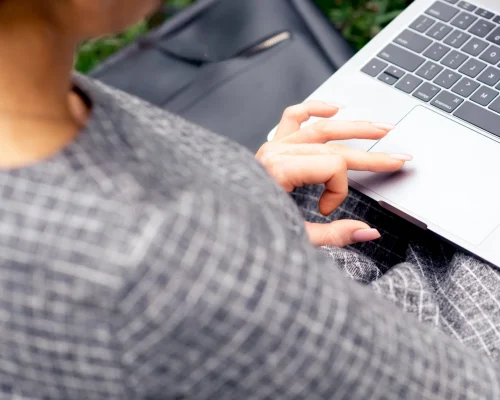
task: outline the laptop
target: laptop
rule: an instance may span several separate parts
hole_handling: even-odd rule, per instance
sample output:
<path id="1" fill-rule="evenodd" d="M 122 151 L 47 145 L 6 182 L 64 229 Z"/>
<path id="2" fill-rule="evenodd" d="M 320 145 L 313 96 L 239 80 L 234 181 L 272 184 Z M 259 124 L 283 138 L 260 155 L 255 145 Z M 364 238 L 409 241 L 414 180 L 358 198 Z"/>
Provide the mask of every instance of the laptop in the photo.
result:
<path id="1" fill-rule="evenodd" d="M 311 99 L 342 103 L 347 107 L 337 115 L 335 119 L 382 121 L 396 124 L 397 128 L 380 141 L 349 140 L 346 145 L 371 152 L 406 153 L 414 155 L 414 160 L 396 174 L 379 174 L 350 171 L 349 176 L 350 185 L 378 202 L 383 207 L 423 228 L 436 233 L 482 259 L 500 267 L 500 2 L 496 0 L 480 0 L 468 2 L 459 0 L 415 0 L 407 9 L 312 95 Z"/>

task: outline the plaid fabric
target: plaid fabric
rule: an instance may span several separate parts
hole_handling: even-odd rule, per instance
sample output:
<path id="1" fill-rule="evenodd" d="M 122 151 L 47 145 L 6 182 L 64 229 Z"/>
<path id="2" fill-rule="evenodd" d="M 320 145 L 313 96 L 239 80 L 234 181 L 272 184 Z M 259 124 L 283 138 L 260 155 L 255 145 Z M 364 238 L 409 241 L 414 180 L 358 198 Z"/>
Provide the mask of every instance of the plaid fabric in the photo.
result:
<path id="1" fill-rule="evenodd" d="M 353 246 L 349 249 L 327 248 L 322 249 L 351 279 L 370 286 L 373 290 L 423 322 L 427 323 L 453 337 L 459 341 L 496 361 L 500 359 L 500 275 L 498 269 L 459 252 L 452 246 L 443 242 L 431 233 L 424 232 L 381 208 L 377 203 L 357 192 L 351 191 L 348 199 L 334 214 L 326 218 L 317 212 L 317 202 L 324 189 L 319 186 L 300 188 L 293 195 L 307 220 L 326 223 L 338 218 L 352 218 L 362 220 L 379 229 L 383 236 L 380 241 Z"/>
<path id="2" fill-rule="evenodd" d="M 298 207 L 269 177 L 251 155 L 238 146 L 128 96 L 78 76 L 77 83 L 93 98 L 93 114 L 88 126 L 73 144 L 47 161 L 17 171 L 0 171 L 0 398 L 11 399 L 467 399 L 494 399 L 500 397 L 496 351 L 496 272 L 464 256 L 455 256 L 443 266 L 387 229 L 387 240 L 352 250 L 327 249 L 321 252 L 309 245 Z M 340 213 L 355 213 L 364 217 L 373 212 L 380 225 L 387 219 L 354 195 Z M 297 200 L 309 218 L 316 218 L 313 207 Z M 302 195 L 314 198 L 316 187 Z M 348 279 L 343 271 L 360 282 Z"/>

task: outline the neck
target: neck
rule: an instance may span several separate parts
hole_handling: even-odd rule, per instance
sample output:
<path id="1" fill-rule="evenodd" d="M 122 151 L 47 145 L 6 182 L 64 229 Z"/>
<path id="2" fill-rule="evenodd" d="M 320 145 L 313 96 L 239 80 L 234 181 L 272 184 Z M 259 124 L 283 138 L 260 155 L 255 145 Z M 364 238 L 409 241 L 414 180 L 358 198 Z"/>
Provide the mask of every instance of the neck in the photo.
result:
<path id="1" fill-rule="evenodd" d="M 0 91 L 0 168 L 7 168 L 32 163 L 58 150 L 74 138 L 78 130 L 68 99 L 71 86 L 71 72 L 73 64 L 73 57 L 77 42 L 59 33 L 33 11 L 15 9 L 23 6 L 24 2 L 7 2 L 8 6 L 2 8 L 0 15 Z"/>

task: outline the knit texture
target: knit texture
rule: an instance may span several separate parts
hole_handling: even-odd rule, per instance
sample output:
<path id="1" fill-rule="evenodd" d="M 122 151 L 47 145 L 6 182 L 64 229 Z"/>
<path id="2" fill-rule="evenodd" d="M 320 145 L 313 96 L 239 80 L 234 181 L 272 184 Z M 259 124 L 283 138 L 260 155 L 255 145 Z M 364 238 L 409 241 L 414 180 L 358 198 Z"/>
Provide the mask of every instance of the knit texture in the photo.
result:
<path id="1" fill-rule="evenodd" d="M 498 364 L 500 303 L 497 271 L 437 242 L 427 248 L 426 236 L 384 212 L 356 192 L 332 218 L 348 216 L 363 219 L 382 229 L 383 240 L 351 249 L 315 249 L 309 244 L 302 219 L 327 221 L 316 212 L 319 187 L 302 188 L 291 196 L 281 190 L 249 153 L 241 147 L 141 101 L 80 76 L 74 79 L 93 101 L 91 120 L 74 143 L 52 158 L 28 168 L 0 173 L 0 398 L 11 399 L 401 399 L 500 399 Z"/>

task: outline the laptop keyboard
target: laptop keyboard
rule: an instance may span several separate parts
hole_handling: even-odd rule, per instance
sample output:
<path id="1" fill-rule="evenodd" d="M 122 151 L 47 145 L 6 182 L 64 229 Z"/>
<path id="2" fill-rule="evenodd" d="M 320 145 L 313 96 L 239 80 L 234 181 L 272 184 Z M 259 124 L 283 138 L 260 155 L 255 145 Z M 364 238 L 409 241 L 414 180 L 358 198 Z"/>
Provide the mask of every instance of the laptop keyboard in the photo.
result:
<path id="1" fill-rule="evenodd" d="M 458 118 L 500 137 L 500 15 L 478 7 L 469 2 L 456 0 L 438 0 L 405 29 L 372 60 L 362 68 L 363 72 L 393 87 Z"/>

